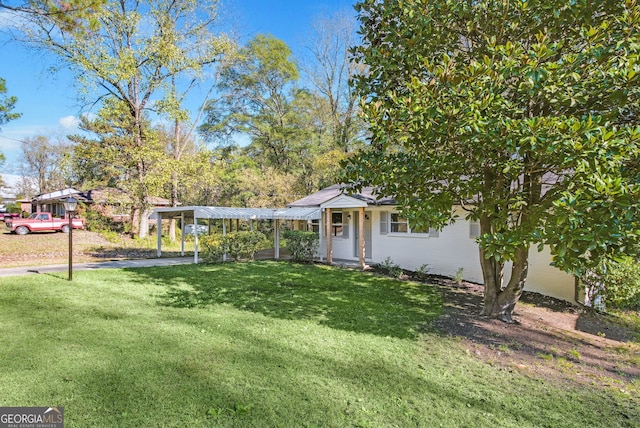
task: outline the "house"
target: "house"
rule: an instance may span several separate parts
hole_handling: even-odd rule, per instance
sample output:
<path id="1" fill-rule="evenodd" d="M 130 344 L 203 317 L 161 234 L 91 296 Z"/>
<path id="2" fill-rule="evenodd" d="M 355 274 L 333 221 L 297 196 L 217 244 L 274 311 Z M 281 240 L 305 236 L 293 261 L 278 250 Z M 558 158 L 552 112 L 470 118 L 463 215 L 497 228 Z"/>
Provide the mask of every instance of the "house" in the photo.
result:
<path id="1" fill-rule="evenodd" d="M 479 224 L 462 218 L 440 230 L 431 229 L 415 230 L 399 213 L 393 198 L 377 196 L 371 187 L 363 188 L 360 193 L 346 194 L 340 185 L 333 185 L 289 204 L 288 208 L 319 208 L 322 213 L 321 219 L 309 221 L 305 224 L 298 222 L 297 227 L 320 232 L 320 257 L 330 263 L 336 259 L 358 262 L 362 265 L 383 262 L 388 258 L 394 263 L 408 270 L 416 270 L 426 263 L 430 273 L 452 276 L 462 267 L 465 280 L 482 283 L 483 279 L 479 258 L 478 245 L 475 240 L 479 234 Z M 525 290 L 569 301 L 575 301 L 576 283 L 574 277 L 550 265 L 552 259 L 547 247 L 540 253 L 533 247 L 530 251 L 529 270 Z M 511 268 L 505 265 L 505 275 L 507 280 Z"/>
<path id="2" fill-rule="evenodd" d="M 65 216 L 63 201 L 72 196 L 82 204 L 91 205 L 103 214 L 115 221 L 122 221 L 128 219 L 131 213 L 131 198 L 121 189 L 110 187 L 100 187 L 82 192 L 73 188 L 69 188 L 38 195 L 32 199 L 31 204 L 33 207 L 33 211 L 40 211 L 49 212 L 56 216 L 63 217 Z M 154 207 L 166 207 L 171 205 L 169 200 L 157 197 L 152 197 L 151 202 Z"/>

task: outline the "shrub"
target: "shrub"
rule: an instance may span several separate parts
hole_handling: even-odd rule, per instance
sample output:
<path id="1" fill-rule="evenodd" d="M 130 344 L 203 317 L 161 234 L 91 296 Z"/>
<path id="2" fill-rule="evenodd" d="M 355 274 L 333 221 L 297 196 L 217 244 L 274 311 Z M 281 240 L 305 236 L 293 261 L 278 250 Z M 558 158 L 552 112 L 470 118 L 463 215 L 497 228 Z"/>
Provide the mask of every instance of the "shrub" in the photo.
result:
<path id="1" fill-rule="evenodd" d="M 90 208 L 85 210 L 84 217 L 86 224 L 87 230 L 98 232 L 104 232 L 112 230 L 112 224 L 111 219 L 104 215 L 100 212 L 96 210 Z"/>
<path id="2" fill-rule="evenodd" d="M 418 267 L 416 271 L 418 278 L 423 279 L 423 280 L 428 278 L 430 270 L 429 265 L 425 263 Z"/>
<path id="3" fill-rule="evenodd" d="M 200 238 L 199 239 L 200 251 L 201 258 L 204 263 L 218 263 L 222 262 L 223 256 L 225 253 L 225 248 L 222 235 L 213 234 L 211 235 L 206 235 Z"/>
<path id="4" fill-rule="evenodd" d="M 202 248 L 202 258 L 205 263 L 217 263 L 221 262 L 224 254 L 228 254 L 232 259 L 237 260 L 241 258 L 248 258 L 253 260 L 256 252 L 266 246 L 267 240 L 264 234 L 258 231 L 240 231 L 233 232 L 223 236 L 218 234 L 208 235 L 200 239 L 200 244 Z"/>
<path id="5" fill-rule="evenodd" d="M 465 268 L 461 267 L 456 271 L 456 273 L 453 278 L 453 279 L 457 285 L 461 285 L 463 281 L 464 277 L 464 269 Z"/>
<path id="6" fill-rule="evenodd" d="M 598 302 L 600 299 L 604 304 L 604 308 L 608 307 L 622 309 L 640 309 L 640 266 L 634 258 L 630 257 L 626 257 L 618 261 L 607 261 L 602 263 L 600 267 L 587 273 L 583 280 L 589 288 L 590 293 L 589 298 L 591 302 Z"/>
<path id="7" fill-rule="evenodd" d="M 404 272 L 402 268 L 398 265 L 392 261 L 391 257 L 387 257 L 379 266 L 379 267 L 387 272 L 391 276 L 395 278 L 400 278 Z"/>
<path id="8" fill-rule="evenodd" d="M 286 247 L 291 253 L 292 259 L 297 262 L 307 263 L 311 263 L 317 251 L 319 244 L 319 237 L 318 233 L 312 232 L 291 230 L 283 232 L 283 235 L 286 240 Z"/>
<path id="9" fill-rule="evenodd" d="M 243 257 L 253 260 L 257 251 L 265 247 L 267 243 L 267 238 L 262 232 L 256 231 L 239 231 L 227 234 L 225 237 L 227 252 L 234 260 L 238 260 Z"/>

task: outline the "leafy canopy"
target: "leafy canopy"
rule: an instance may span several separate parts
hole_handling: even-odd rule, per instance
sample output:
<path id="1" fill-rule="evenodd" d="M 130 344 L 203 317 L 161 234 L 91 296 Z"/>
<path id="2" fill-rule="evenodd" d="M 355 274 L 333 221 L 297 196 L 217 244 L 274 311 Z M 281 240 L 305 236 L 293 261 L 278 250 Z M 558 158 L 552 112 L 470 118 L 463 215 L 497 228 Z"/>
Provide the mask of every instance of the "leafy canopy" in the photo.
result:
<path id="1" fill-rule="evenodd" d="M 19 113 L 11 112 L 14 108 L 17 101 L 17 97 L 13 96 L 9 96 L 3 95 L 7 92 L 5 79 L 0 78 L 0 125 L 6 124 L 8 121 L 13 120 L 18 118 L 22 115 Z"/>
<path id="2" fill-rule="evenodd" d="M 351 158 L 346 167 L 346 178 L 356 186 L 372 184 L 385 194 L 394 196 L 413 223 L 441 227 L 450 222 L 454 205 L 465 207 L 469 218 L 480 220 L 482 235 L 479 240 L 484 256 L 498 261 L 524 259 L 530 243 L 550 244 L 558 266 L 576 271 L 603 258 L 630 251 L 637 245 L 640 192 L 638 170 L 640 131 L 638 127 L 639 46 L 640 10 L 636 1 L 541 0 L 515 1 L 436 0 L 364 0 L 357 4 L 364 43 L 354 49 L 355 60 L 369 67 L 355 79 L 355 88 L 364 100 L 362 111 L 372 133 L 372 147 Z"/>

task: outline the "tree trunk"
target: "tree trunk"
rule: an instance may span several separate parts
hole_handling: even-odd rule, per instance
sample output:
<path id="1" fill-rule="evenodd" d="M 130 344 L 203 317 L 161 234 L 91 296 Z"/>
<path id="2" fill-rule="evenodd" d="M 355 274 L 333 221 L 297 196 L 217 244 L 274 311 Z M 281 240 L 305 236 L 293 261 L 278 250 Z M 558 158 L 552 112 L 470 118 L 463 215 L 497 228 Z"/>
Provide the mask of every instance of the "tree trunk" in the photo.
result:
<path id="1" fill-rule="evenodd" d="M 496 262 L 494 257 L 485 258 L 484 250 L 480 251 L 483 274 L 485 284 L 484 303 L 482 314 L 488 316 L 497 318 L 507 323 L 513 323 L 514 321 L 512 317 L 513 311 L 522 294 L 525 284 L 528 272 L 528 246 L 517 248 L 511 271 L 511 276 L 506 286 L 502 288 L 502 263 Z M 498 264 L 501 266 L 500 271 L 500 275 L 496 275 Z"/>
<path id="2" fill-rule="evenodd" d="M 151 214 L 151 210 L 148 208 L 144 208 L 146 209 L 143 209 L 140 217 L 139 238 L 146 238 L 149 234 L 149 215 Z"/>
<path id="3" fill-rule="evenodd" d="M 139 207 L 134 207 L 132 208 L 131 219 L 131 236 L 134 237 L 139 233 L 139 229 L 140 225 L 139 221 L 140 217 L 140 213 L 141 211 Z"/>

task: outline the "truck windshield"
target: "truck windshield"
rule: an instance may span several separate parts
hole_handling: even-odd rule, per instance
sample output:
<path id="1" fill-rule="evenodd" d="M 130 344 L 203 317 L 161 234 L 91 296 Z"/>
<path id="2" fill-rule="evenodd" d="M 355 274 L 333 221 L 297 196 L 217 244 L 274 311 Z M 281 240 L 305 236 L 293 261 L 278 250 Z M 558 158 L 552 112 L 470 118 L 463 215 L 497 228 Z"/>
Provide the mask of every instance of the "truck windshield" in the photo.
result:
<path id="1" fill-rule="evenodd" d="M 29 219 L 35 219 L 37 215 L 37 213 L 35 213 L 31 214 L 28 218 Z"/>

